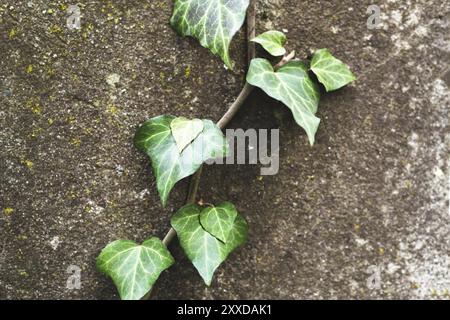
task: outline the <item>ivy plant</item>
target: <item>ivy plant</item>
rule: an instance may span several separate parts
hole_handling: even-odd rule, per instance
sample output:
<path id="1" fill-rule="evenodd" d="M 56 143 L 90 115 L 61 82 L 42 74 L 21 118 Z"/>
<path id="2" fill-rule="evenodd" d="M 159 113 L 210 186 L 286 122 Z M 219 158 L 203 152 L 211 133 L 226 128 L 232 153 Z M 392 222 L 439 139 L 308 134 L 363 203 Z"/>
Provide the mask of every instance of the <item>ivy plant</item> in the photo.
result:
<path id="1" fill-rule="evenodd" d="M 233 65 L 229 53 L 229 47 L 232 39 L 242 26 L 244 22 L 247 9 L 249 5 L 249 0 L 234 0 L 230 1 L 216 0 L 175 0 L 174 11 L 171 20 L 171 26 L 183 36 L 191 36 L 196 38 L 200 41 L 201 45 L 211 50 L 211 52 L 222 58 L 227 67 L 232 69 Z"/>
<path id="2" fill-rule="evenodd" d="M 311 79 L 308 74 L 308 70 L 305 64 L 300 61 L 291 61 L 282 66 L 277 72 L 268 60 L 264 59 L 252 59 L 246 82 L 260 88 L 273 98 L 283 102 L 292 112 L 296 123 L 306 131 L 311 145 L 314 144 L 315 137 L 320 121 L 316 116 L 320 97 L 318 87 Z"/>
<path id="3" fill-rule="evenodd" d="M 157 187 L 163 206 L 165 206 L 171 190 L 178 181 L 195 173 L 205 161 L 216 158 L 226 156 L 228 146 L 225 138 L 221 130 L 211 120 L 206 120 L 179 118 L 169 115 L 164 115 L 153 118 L 142 125 L 137 132 L 134 140 L 136 147 L 143 151 L 150 157 L 157 182 Z"/>
<path id="4" fill-rule="evenodd" d="M 184 250 L 187 256 L 196 268 L 206 284 L 210 285 L 215 271 L 222 262 L 226 260 L 227 256 L 238 247 L 246 242 L 247 234 L 247 224 L 244 218 L 239 214 L 231 203 L 224 203 L 216 207 L 208 208 L 202 208 L 196 204 L 187 205 L 179 210 L 172 219 L 171 223 L 179 238 L 181 246 Z"/>
<path id="5" fill-rule="evenodd" d="M 269 60 L 255 57 L 251 60 L 243 91 L 231 108 L 217 124 L 207 119 L 191 119 L 170 115 L 160 115 L 149 120 L 140 126 L 134 138 L 135 146 L 149 157 L 157 183 L 157 188 L 163 208 L 167 203 L 170 193 L 178 181 L 193 175 L 188 203 L 177 211 L 170 221 L 172 228 L 163 240 L 151 236 L 140 245 L 128 240 L 117 240 L 107 245 L 97 258 L 97 268 L 113 280 L 122 299 L 133 300 L 142 298 L 148 294 L 161 273 L 176 262 L 166 247 L 176 234 L 183 250 L 205 283 L 211 285 L 214 273 L 233 251 L 246 243 L 249 224 L 232 203 L 224 202 L 216 205 L 196 203 L 195 198 L 202 166 L 208 160 L 227 156 L 229 147 L 222 130 L 234 115 L 252 88 L 257 87 L 274 99 L 281 102 L 290 109 L 297 124 L 304 129 L 311 145 L 315 144 L 315 136 L 321 121 L 317 115 L 322 85 L 327 93 L 347 85 L 356 79 L 346 64 L 336 58 L 326 49 L 317 50 L 310 61 L 294 60 L 295 53 L 288 54 L 285 45 L 288 37 L 280 31 L 271 30 L 249 40 L 260 45 L 273 57 L 283 56 L 280 62 L 274 66 Z M 233 37 L 242 26 L 250 0 L 175 0 L 171 25 L 180 35 L 193 37 L 221 59 L 231 69 L 233 64 L 229 55 L 229 47 Z"/>
<path id="6" fill-rule="evenodd" d="M 286 54 L 286 50 L 284 46 L 287 40 L 286 35 L 282 32 L 274 30 L 270 30 L 250 40 L 251 41 L 259 44 L 267 51 L 273 56 L 282 56 Z"/>
<path id="7" fill-rule="evenodd" d="M 160 273 L 172 265 L 175 261 L 167 249 L 158 238 L 153 237 L 143 242 L 142 245 L 138 245 L 132 241 L 122 240 L 118 240 L 111 243 L 103 250 L 97 259 L 97 266 L 99 270 L 110 276 L 116 285 L 122 299 L 138 299 L 146 294 L 159 277 Z"/>

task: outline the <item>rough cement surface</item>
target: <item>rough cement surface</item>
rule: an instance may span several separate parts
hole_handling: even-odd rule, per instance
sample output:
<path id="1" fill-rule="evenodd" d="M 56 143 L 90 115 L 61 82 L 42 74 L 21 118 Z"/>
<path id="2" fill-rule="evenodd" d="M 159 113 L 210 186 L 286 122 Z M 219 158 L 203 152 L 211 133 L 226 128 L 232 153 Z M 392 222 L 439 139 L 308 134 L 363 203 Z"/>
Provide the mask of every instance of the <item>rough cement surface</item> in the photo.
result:
<path id="1" fill-rule="evenodd" d="M 449 131 L 450 40 L 449 35 L 450 2 L 438 0 L 376 1 L 382 11 L 380 30 L 369 30 L 366 25 L 370 1 L 350 0 L 335 1 L 259 0 L 258 33 L 271 28 L 288 30 L 289 49 L 297 49 L 300 57 L 307 57 L 313 49 L 327 47 L 350 65 L 359 78 L 356 84 L 322 99 L 319 115 L 323 119 L 314 148 L 310 148 L 303 130 L 296 126 L 288 110 L 256 90 L 231 126 L 235 128 L 280 128 L 282 137 L 280 173 L 272 177 L 260 177 L 258 166 L 207 166 L 199 195 L 208 202 L 233 201 L 250 223 L 249 243 L 220 267 L 211 287 L 207 289 L 175 243 L 170 247 L 179 262 L 160 277 L 155 293 L 157 299 L 192 298 L 307 298 L 404 298 L 448 299 L 450 290 Z M 133 147 L 132 138 L 137 126 L 150 117 L 166 113 L 189 117 L 218 119 L 241 90 L 246 67 L 245 42 L 242 31 L 233 42 L 232 55 L 237 64 L 235 74 L 224 69 L 223 64 L 194 41 L 177 36 L 168 25 L 173 1 L 82 1 L 82 31 L 69 31 L 66 26 L 66 1 L 0 0 L 0 298 L 117 299 L 112 282 L 95 270 L 95 259 L 102 247 L 120 237 L 140 242 L 150 235 L 163 236 L 168 229 L 170 216 L 184 203 L 188 181 L 180 182 L 171 194 L 169 207 L 161 208 L 148 160 Z M 66 289 L 69 265 L 81 267 L 81 290 Z M 366 285 L 379 276 L 380 288 Z"/>

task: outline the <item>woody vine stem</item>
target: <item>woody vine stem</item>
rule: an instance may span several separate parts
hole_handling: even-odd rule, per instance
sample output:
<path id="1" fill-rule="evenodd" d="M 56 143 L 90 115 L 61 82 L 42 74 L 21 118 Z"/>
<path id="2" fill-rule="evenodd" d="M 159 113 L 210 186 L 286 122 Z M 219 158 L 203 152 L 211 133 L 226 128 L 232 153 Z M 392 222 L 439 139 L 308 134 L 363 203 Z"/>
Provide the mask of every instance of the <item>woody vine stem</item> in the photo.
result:
<path id="1" fill-rule="evenodd" d="M 246 82 L 238 97 L 218 122 L 217 125 L 220 129 L 224 129 L 234 117 L 240 109 L 254 88 L 253 86 Z M 248 65 L 250 61 L 256 57 L 256 50 L 255 43 L 248 40 L 255 38 L 256 34 L 255 30 L 256 28 L 255 22 L 256 20 L 256 0 L 251 0 L 247 17 L 247 33 Z M 186 204 L 191 204 L 195 203 L 202 173 L 202 166 L 193 176 L 192 176 L 187 197 Z M 276 70 L 280 68 L 295 57 L 295 51 L 292 52 L 284 57 L 274 68 Z M 165 246 L 169 245 L 176 235 L 175 229 L 171 228 L 162 241 Z"/>

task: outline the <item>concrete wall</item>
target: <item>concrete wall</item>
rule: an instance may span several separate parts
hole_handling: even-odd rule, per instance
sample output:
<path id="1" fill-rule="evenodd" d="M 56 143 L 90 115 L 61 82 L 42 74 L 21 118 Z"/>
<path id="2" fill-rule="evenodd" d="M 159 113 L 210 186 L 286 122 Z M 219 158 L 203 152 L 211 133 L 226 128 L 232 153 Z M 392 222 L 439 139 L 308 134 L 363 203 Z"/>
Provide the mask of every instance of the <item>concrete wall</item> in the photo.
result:
<path id="1" fill-rule="evenodd" d="M 350 65 L 359 80 L 348 88 L 322 98 L 319 116 L 323 119 L 314 148 L 309 147 L 305 133 L 294 122 L 288 109 L 256 90 L 230 127 L 235 128 L 281 128 L 281 171 L 274 177 L 261 177 L 257 166 L 207 166 L 199 194 L 206 202 L 233 201 L 250 223 L 249 243 L 220 267 L 211 287 L 207 289 L 176 243 L 170 248 L 179 262 L 162 276 L 156 287 L 156 298 L 448 298 L 450 289 L 449 162 L 449 70 L 450 48 L 448 3 L 436 0 L 378 1 L 343 0 L 337 1 L 259 0 L 257 32 L 272 28 L 288 30 L 289 49 L 296 49 L 300 58 L 307 57 L 313 49 L 326 47 Z M 148 118 L 165 113 L 218 120 L 242 88 L 246 67 L 246 45 L 243 31 L 233 40 L 232 55 L 237 64 L 235 73 L 224 70 L 223 63 L 194 41 L 177 36 L 168 25 L 173 1 L 82 1 L 82 31 L 71 31 L 66 28 L 66 1 L 0 1 L 0 247 L 0 298 L 65 298 L 112 299 L 118 298 L 112 282 L 95 270 L 95 257 L 108 242 L 121 238 L 142 241 L 151 235 L 162 237 L 168 229 L 170 216 L 182 205 L 187 191 L 187 181 L 180 182 L 171 194 L 169 207 L 161 208 L 148 160 L 132 146 L 135 129 Z M 379 30 L 367 29 L 367 7 L 374 2 L 381 7 L 382 18 Z M 71 264 L 81 267 L 82 290 L 67 290 L 67 269 Z M 379 289 L 366 285 L 378 273 L 381 278 Z"/>

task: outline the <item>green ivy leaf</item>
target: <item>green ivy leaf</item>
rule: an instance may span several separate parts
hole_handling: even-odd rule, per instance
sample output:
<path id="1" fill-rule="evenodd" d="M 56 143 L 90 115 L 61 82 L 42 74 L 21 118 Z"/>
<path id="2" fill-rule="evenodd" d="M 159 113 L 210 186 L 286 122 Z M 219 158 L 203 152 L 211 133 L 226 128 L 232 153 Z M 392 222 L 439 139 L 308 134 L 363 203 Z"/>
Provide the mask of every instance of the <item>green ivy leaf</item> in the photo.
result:
<path id="1" fill-rule="evenodd" d="M 118 240 L 111 243 L 104 248 L 97 259 L 97 268 L 103 273 L 111 277 L 117 288 L 122 300 L 136 300 L 140 299 L 149 291 L 160 275 L 162 271 L 170 267 L 175 262 L 170 253 L 161 241 L 157 238 L 153 237 L 143 242 L 143 245 L 137 245 L 135 242 L 126 240 Z"/>
<path id="2" fill-rule="evenodd" d="M 211 120 L 202 120 L 203 124 L 203 130 L 180 152 L 176 141 L 172 133 L 171 124 L 174 120 L 179 122 L 179 119 L 169 115 L 164 115 L 152 119 L 146 122 L 137 132 L 135 138 L 135 145 L 141 150 L 147 153 L 151 160 L 154 173 L 157 180 L 157 187 L 163 206 L 165 206 L 170 192 L 175 184 L 182 179 L 195 173 L 205 161 L 226 156 L 228 151 L 228 144 L 221 130 Z M 195 135 L 187 128 L 182 129 L 177 128 L 190 138 Z"/>
<path id="3" fill-rule="evenodd" d="M 273 56 L 282 56 L 286 54 L 286 50 L 284 47 L 287 39 L 285 34 L 281 32 L 271 30 L 273 31 L 268 31 L 262 34 L 251 40 L 252 41 L 261 44 L 265 50 Z"/>
<path id="4" fill-rule="evenodd" d="M 306 132 L 312 146 L 314 143 L 316 133 L 320 123 L 320 119 L 315 116 L 317 110 L 320 97 L 317 85 L 310 79 L 306 66 L 301 61 L 292 61 L 287 63 L 277 71 L 274 70 L 270 62 L 265 59 L 253 59 L 251 63 L 247 78 L 248 83 L 252 85 L 260 88 L 273 98 L 282 102 L 291 109 L 295 120 Z"/>
<path id="5" fill-rule="evenodd" d="M 248 227 L 245 220 L 242 216 L 237 215 L 226 243 L 220 241 L 204 229 L 200 223 L 199 217 L 201 213 L 201 207 L 194 204 L 185 206 L 178 211 L 171 220 L 171 224 L 176 231 L 181 245 L 186 254 L 208 286 L 211 284 L 212 278 L 215 271 L 222 262 L 225 261 L 229 254 L 237 248 L 246 242 Z"/>
<path id="6" fill-rule="evenodd" d="M 325 87 L 327 92 L 333 91 L 343 87 L 357 79 L 350 70 L 348 66 L 333 56 L 328 49 L 322 49 L 315 52 L 312 59 L 311 64 L 311 69 L 316 75 L 318 79 Z"/>
<path id="7" fill-rule="evenodd" d="M 173 120 L 170 125 L 173 136 L 178 147 L 179 152 L 181 153 L 187 145 L 193 141 L 204 129 L 203 121 L 199 119 L 190 120 L 183 117 L 181 117 Z"/>
<path id="8" fill-rule="evenodd" d="M 222 58 L 228 68 L 232 69 L 232 63 L 229 54 L 229 48 L 231 40 L 244 23 L 246 12 L 249 5 L 249 0 L 175 0 L 175 4 L 171 23 L 172 27 L 180 34 L 184 36 L 192 36 L 199 40 L 202 46 L 208 48 L 216 55 Z"/>
<path id="9" fill-rule="evenodd" d="M 231 202 L 226 202 L 214 207 L 208 207 L 203 210 L 200 215 L 200 222 L 203 228 L 212 235 L 226 244 L 228 241 L 228 237 L 233 228 L 236 218 L 238 214 L 236 208 Z"/>

